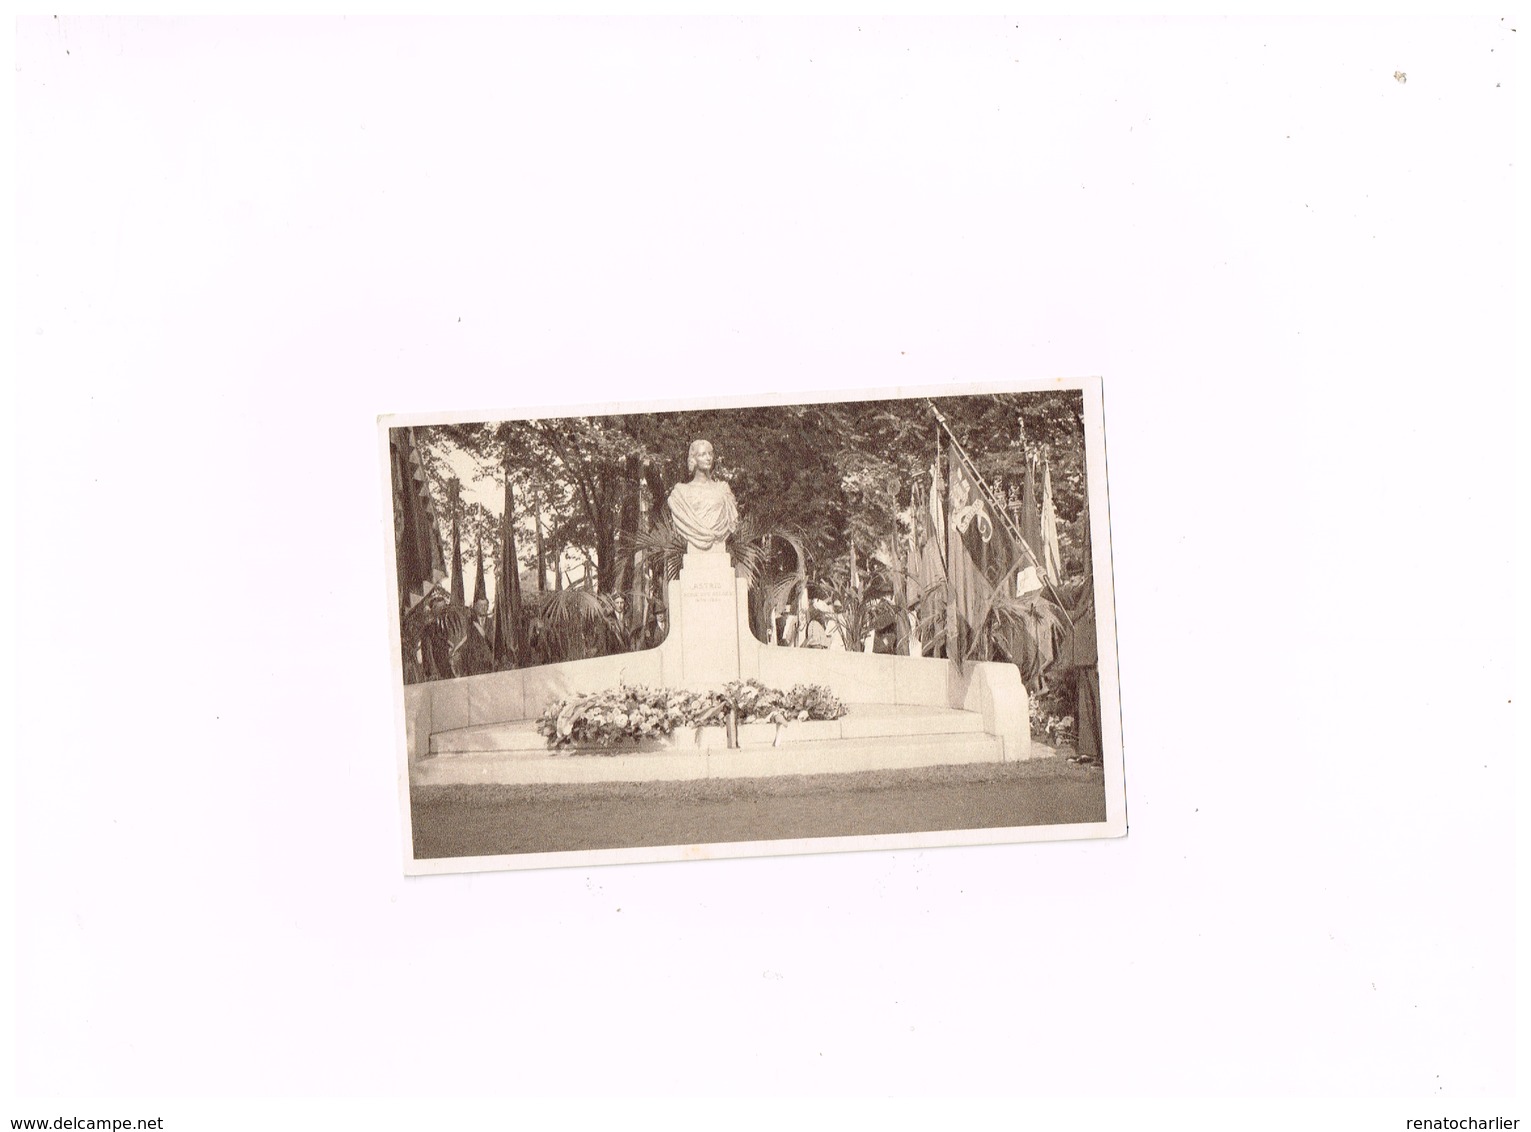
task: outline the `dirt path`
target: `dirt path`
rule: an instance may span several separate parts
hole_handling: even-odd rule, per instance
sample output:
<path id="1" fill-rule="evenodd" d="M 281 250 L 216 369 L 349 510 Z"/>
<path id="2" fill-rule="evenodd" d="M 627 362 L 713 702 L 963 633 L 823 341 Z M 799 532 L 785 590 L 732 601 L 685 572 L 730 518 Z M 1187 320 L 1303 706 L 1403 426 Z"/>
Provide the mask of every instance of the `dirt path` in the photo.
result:
<path id="1" fill-rule="evenodd" d="M 1105 811 L 1102 772 L 1054 758 L 1029 762 L 828 775 L 676 783 L 610 784 L 586 786 L 460 786 L 418 787 L 411 794 L 416 858 L 427 858 L 990 828 L 1104 821 Z"/>

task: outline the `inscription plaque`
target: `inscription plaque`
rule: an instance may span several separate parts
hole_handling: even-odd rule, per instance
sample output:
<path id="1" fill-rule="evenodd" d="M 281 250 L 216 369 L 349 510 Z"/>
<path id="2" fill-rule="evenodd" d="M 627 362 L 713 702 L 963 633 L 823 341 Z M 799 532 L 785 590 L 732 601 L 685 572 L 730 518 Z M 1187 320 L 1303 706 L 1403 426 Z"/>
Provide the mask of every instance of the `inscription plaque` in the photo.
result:
<path id="1" fill-rule="evenodd" d="M 739 643 L 736 604 L 736 580 L 731 560 L 727 554 L 689 552 L 684 558 L 679 580 L 680 604 L 675 623 L 681 651 L 683 685 L 692 688 L 717 688 L 739 677 Z"/>

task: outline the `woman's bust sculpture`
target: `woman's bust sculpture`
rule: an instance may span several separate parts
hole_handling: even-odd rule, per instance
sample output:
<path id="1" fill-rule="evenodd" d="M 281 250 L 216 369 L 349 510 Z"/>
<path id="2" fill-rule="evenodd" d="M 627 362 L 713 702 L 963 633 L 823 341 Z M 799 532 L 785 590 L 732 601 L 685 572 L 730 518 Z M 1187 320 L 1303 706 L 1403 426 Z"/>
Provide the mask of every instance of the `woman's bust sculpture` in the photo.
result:
<path id="1" fill-rule="evenodd" d="M 711 442 L 696 439 L 691 445 L 688 454 L 688 471 L 693 473 L 692 480 L 675 485 L 667 499 L 674 525 L 686 539 L 689 552 L 723 552 L 726 548 L 726 539 L 738 526 L 737 506 L 730 487 L 726 482 L 713 478 L 715 456 Z"/>

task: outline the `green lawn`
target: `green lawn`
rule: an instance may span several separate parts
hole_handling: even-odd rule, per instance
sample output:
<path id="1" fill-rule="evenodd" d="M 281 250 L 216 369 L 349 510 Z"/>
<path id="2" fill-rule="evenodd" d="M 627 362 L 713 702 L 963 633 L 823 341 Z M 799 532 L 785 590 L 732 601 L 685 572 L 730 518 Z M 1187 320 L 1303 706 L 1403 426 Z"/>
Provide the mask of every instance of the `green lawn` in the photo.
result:
<path id="1" fill-rule="evenodd" d="M 1105 821 L 1105 799 L 1101 768 L 1076 766 L 1059 757 L 1007 764 L 977 764 L 851 774 L 624 784 L 510 786 L 478 785 L 414 787 L 411 798 L 416 859 L 990 828 Z"/>

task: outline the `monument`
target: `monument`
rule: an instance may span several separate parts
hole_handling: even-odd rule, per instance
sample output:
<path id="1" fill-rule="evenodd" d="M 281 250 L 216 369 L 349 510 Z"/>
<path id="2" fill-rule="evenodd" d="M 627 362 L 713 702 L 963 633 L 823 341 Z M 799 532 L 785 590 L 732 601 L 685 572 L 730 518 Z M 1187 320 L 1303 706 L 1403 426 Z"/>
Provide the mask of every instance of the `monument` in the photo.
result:
<path id="1" fill-rule="evenodd" d="M 672 633 L 677 637 L 681 661 L 681 682 L 684 687 L 714 689 L 740 677 L 740 590 L 726 540 L 738 527 L 738 510 L 729 484 L 713 477 L 716 459 L 712 443 L 698 438 L 689 447 L 687 465 L 692 478 L 675 486 L 667 500 L 673 523 L 688 543 L 679 577 L 679 599 L 672 611 Z"/>
<path id="2" fill-rule="evenodd" d="M 866 653 L 856 650 L 775 647 L 754 638 L 749 619 L 750 591 L 744 572 L 734 567 L 728 543 L 739 527 L 739 511 L 730 484 L 717 477 L 713 444 L 698 438 L 688 450 L 689 479 L 676 485 L 666 499 L 672 522 L 687 544 L 678 577 L 667 585 L 668 633 L 652 648 L 412 684 L 404 688 L 406 750 L 413 782 L 439 784 L 477 782 L 641 781 L 664 776 L 762 775 L 1022 759 L 1031 754 L 1026 693 L 1015 664 L 976 661 L 960 667 L 945 659 Z M 751 679 L 784 692 L 800 684 L 824 686 L 853 709 L 844 719 L 754 725 L 760 734 L 740 736 L 744 747 L 758 749 L 753 762 L 735 752 L 715 762 L 711 751 L 723 728 L 693 728 L 673 734 L 665 755 L 650 751 L 608 759 L 577 760 L 551 753 L 535 722 L 547 706 L 627 684 L 713 692 L 734 681 Z M 796 760 L 776 748 L 784 740 L 802 755 Z M 524 757 L 533 750 L 546 758 L 533 762 Z"/>

